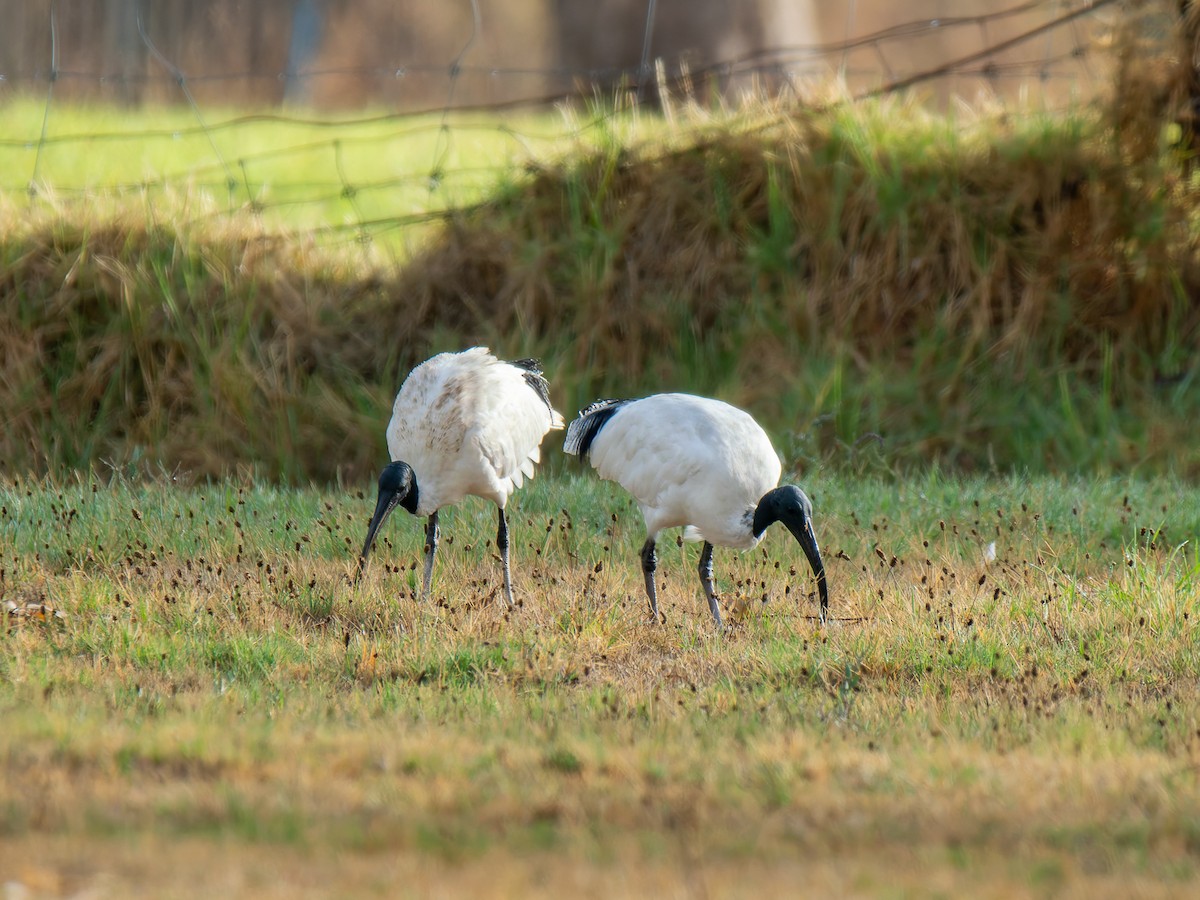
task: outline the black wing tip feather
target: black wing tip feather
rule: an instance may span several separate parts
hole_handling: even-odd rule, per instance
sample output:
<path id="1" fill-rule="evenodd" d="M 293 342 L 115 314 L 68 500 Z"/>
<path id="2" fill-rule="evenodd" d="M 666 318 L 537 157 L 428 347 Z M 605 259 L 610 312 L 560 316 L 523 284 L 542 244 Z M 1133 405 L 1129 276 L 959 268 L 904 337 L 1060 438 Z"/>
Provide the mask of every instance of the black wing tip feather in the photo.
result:
<path id="1" fill-rule="evenodd" d="M 548 380 L 543 376 L 540 360 L 533 358 L 523 358 L 516 360 L 511 360 L 508 364 L 523 370 L 522 374 L 526 383 L 546 405 L 553 414 L 553 408 L 550 396 Z"/>
<path id="2" fill-rule="evenodd" d="M 540 360 L 533 358 L 523 358 L 510 361 L 509 364 L 540 376 L 543 372 Z"/>
<path id="3" fill-rule="evenodd" d="M 576 455 L 583 459 L 587 457 L 593 442 L 603 427 L 620 408 L 632 401 L 625 399 L 604 399 L 595 401 L 580 411 L 578 417 L 569 424 L 564 443 L 564 450 L 567 454 Z"/>

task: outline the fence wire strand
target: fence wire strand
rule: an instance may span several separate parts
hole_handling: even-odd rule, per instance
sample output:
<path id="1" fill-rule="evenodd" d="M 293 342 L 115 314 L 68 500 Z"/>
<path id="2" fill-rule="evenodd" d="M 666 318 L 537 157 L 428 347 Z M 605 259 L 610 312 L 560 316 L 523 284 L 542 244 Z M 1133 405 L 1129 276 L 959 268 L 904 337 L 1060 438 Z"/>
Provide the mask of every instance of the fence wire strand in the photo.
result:
<path id="1" fill-rule="evenodd" d="M 209 144 L 226 175 L 226 186 L 231 198 L 238 185 L 237 180 L 215 141 L 198 104 L 189 86 L 188 79 L 182 70 L 172 62 L 159 50 L 146 32 L 143 3 L 139 1 L 134 9 L 139 37 L 152 56 L 166 69 L 171 73 L 172 79 L 178 86 L 197 122 L 201 131 L 209 138 Z"/>

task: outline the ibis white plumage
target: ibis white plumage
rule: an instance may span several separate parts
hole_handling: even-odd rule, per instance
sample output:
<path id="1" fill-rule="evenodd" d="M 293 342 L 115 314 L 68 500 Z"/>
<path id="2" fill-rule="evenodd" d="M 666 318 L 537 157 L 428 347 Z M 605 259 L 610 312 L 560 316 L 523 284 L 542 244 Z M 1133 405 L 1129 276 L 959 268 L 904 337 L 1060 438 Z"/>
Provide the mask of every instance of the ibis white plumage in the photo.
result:
<path id="1" fill-rule="evenodd" d="M 714 545 L 745 550 L 756 546 L 769 524 L 782 521 L 800 544 L 816 576 L 820 602 L 820 621 L 827 619 L 828 595 L 824 566 L 813 529 L 811 502 L 800 488 L 790 485 L 777 486 L 783 466 L 766 433 L 747 412 L 720 401 L 686 394 L 667 393 L 634 400 L 600 400 L 584 409 L 568 427 L 564 448 L 567 453 L 589 459 L 601 477 L 617 482 L 637 500 L 645 519 L 648 535 L 640 555 L 651 612 L 657 622 L 659 616 L 655 578 L 657 565 L 656 542 L 663 529 L 685 525 L 685 539 L 704 541 L 699 564 L 700 579 L 715 622 L 721 626 L 720 606 L 713 581 L 712 558 Z"/>
<path id="2" fill-rule="evenodd" d="M 532 476 L 540 457 L 540 445 L 547 432 L 564 427 L 561 415 L 553 409 L 547 383 L 536 360 L 500 361 L 485 348 L 477 347 L 460 352 L 438 354 L 413 369 L 398 392 L 386 434 L 391 463 L 379 474 L 377 502 L 360 558 L 356 578 L 362 574 L 379 528 L 397 506 L 427 519 L 422 599 L 428 597 L 439 536 L 438 511 L 472 494 L 495 502 L 498 508 L 497 548 L 502 560 L 505 597 L 510 609 L 513 605 L 505 507 L 513 492 Z"/>

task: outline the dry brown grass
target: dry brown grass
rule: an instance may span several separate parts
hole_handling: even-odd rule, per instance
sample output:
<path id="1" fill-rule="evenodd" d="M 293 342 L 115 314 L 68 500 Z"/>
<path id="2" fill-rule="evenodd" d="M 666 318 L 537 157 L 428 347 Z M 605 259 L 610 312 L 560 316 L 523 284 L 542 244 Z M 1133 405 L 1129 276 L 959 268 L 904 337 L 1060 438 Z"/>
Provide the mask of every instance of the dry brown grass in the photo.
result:
<path id="1" fill-rule="evenodd" d="M 231 229 L 196 238 L 128 219 L 101 225 L 65 223 L 49 216 L 28 227 L 9 230 L 6 243 L 7 264 L 0 276 L 0 344 L 6 456 L 12 468 L 88 467 L 107 459 L 119 468 L 141 459 L 203 476 L 250 466 L 275 477 L 335 479 L 341 470 L 360 475 L 377 464 L 378 411 L 388 408 L 397 374 L 415 362 L 402 328 L 393 342 L 377 340 L 385 320 L 404 321 L 401 305 L 388 298 L 374 273 L 361 274 L 298 239 Z"/>
<path id="2" fill-rule="evenodd" d="M 663 153 L 617 151 L 539 175 L 505 199 L 454 219 L 437 243 L 398 274 L 368 271 L 292 239 L 241 230 L 198 236 L 129 221 L 83 227 L 49 219 L 8 232 L 0 294 L 4 458 L 17 469 L 50 470 L 148 458 L 204 477 L 249 466 L 269 477 L 366 480 L 381 458 L 380 434 L 392 394 L 408 368 L 433 349 L 489 342 L 503 352 L 545 356 L 562 407 L 608 392 L 635 393 L 665 385 L 730 394 L 772 424 L 802 428 L 792 417 L 823 392 L 822 360 L 845 356 L 850 391 L 867 392 L 871 371 L 909 385 L 905 398 L 850 399 L 906 421 L 899 404 L 935 405 L 940 437 L 909 417 L 909 428 L 927 440 L 948 440 L 969 457 L 1008 429 L 987 420 L 976 390 L 985 371 L 1001 383 L 1059 369 L 1097 389 L 1104 380 L 1119 402 L 1153 404 L 1156 378 L 1170 384 L 1187 374 L 1200 316 L 1192 299 L 1196 278 L 1190 193 L 1174 175 L 1158 184 L 1131 168 L 1102 136 L 990 123 L 964 133 L 924 120 L 899 125 L 888 117 L 921 116 L 914 108 L 895 107 L 843 115 L 789 118 L 761 131 L 710 133 L 693 146 Z M 1001 462 L 1038 466 L 1007 451 Z M 1143 439 L 1134 439 L 1138 457 L 1152 451 Z"/>
<path id="3" fill-rule="evenodd" d="M 502 332 L 515 329 L 549 338 L 565 326 L 574 337 L 573 365 L 630 373 L 655 368 L 663 347 L 679 343 L 681 329 L 698 336 L 744 334 L 747 315 L 769 320 L 740 350 L 747 364 L 777 365 L 783 331 L 809 346 L 849 345 L 869 359 L 883 352 L 912 359 L 931 334 L 954 340 L 964 360 L 1021 354 L 1098 362 L 1105 341 L 1140 349 L 1152 359 L 1171 335 L 1195 334 L 1199 315 L 1190 299 L 1199 276 L 1191 232 L 1194 200 L 1183 182 L 1165 170 L 1138 173 L 1096 121 L 1078 120 L 1066 129 L 1000 117 L 960 129 L 931 119 L 916 106 L 893 102 L 871 111 L 792 116 L 750 132 L 721 131 L 680 150 L 630 152 L 623 147 L 539 176 L 507 198 L 461 218 L 429 253 L 408 268 L 400 290 L 421 308 L 476 308 Z"/>
<path id="4" fill-rule="evenodd" d="M 1047 853 L 1033 882 L 1002 861 L 972 862 L 970 866 L 930 866 L 939 855 L 901 849 L 853 848 L 770 861 L 752 860 L 709 861 L 692 858 L 682 847 L 665 849 L 649 857 L 636 850 L 612 850 L 602 866 L 593 855 L 558 851 L 488 852 L 480 857 L 452 862 L 417 851 L 350 853 L 320 847 L 303 850 L 279 849 L 265 855 L 260 848 L 231 843 L 218 849 L 203 840 L 163 841 L 148 837 L 138 841 L 45 839 L 7 841 L 12 857 L 25 861 L 3 871 L 38 897 L 75 896 L 92 891 L 107 896 L 171 898 L 223 896 L 272 898 L 364 896 L 559 898 L 566 895 L 589 898 L 801 896 L 844 897 L 895 896 L 970 896 L 1001 899 L 1047 896 L 1088 899 L 1102 897 L 1184 898 L 1191 886 L 1158 882 L 1143 876 L 1109 872 L 1103 857 L 1082 865 L 1066 854 Z"/>

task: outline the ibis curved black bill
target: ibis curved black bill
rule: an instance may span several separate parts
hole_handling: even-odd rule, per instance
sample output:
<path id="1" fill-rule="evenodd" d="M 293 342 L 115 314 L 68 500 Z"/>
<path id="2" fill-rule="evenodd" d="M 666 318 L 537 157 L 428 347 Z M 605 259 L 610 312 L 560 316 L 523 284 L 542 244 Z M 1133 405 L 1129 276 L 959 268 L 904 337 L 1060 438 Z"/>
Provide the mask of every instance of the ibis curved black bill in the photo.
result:
<path id="1" fill-rule="evenodd" d="M 411 467 L 402 462 L 393 462 L 384 468 L 379 477 L 377 501 L 354 577 L 355 583 L 359 580 L 365 568 L 378 531 L 396 506 L 402 506 L 412 512 L 416 511 L 417 486 Z"/>
<path id="2" fill-rule="evenodd" d="M 828 607 L 828 591 L 824 566 L 812 526 L 812 508 L 810 500 L 803 491 L 793 485 L 784 485 L 766 493 L 760 501 L 754 512 L 752 524 L 752 530 L 755 537 L 760 537 L 769 525 L 777 521 L 782 522 L 794 536 L 808 559 L 817 580 L 820 603 L 820 624 L 826 623 Z"/>
<path id="3" fill-rule="evenodd" d="M 811 520 L 807 519 L 798 526 L 789 521 L 784 522 L 802 548 L 809 562 L 817 582 L 820 604 L 820 623 L 825 625 L 828 609 L 828 591 L 824 564 L 812 529 Z"/>

